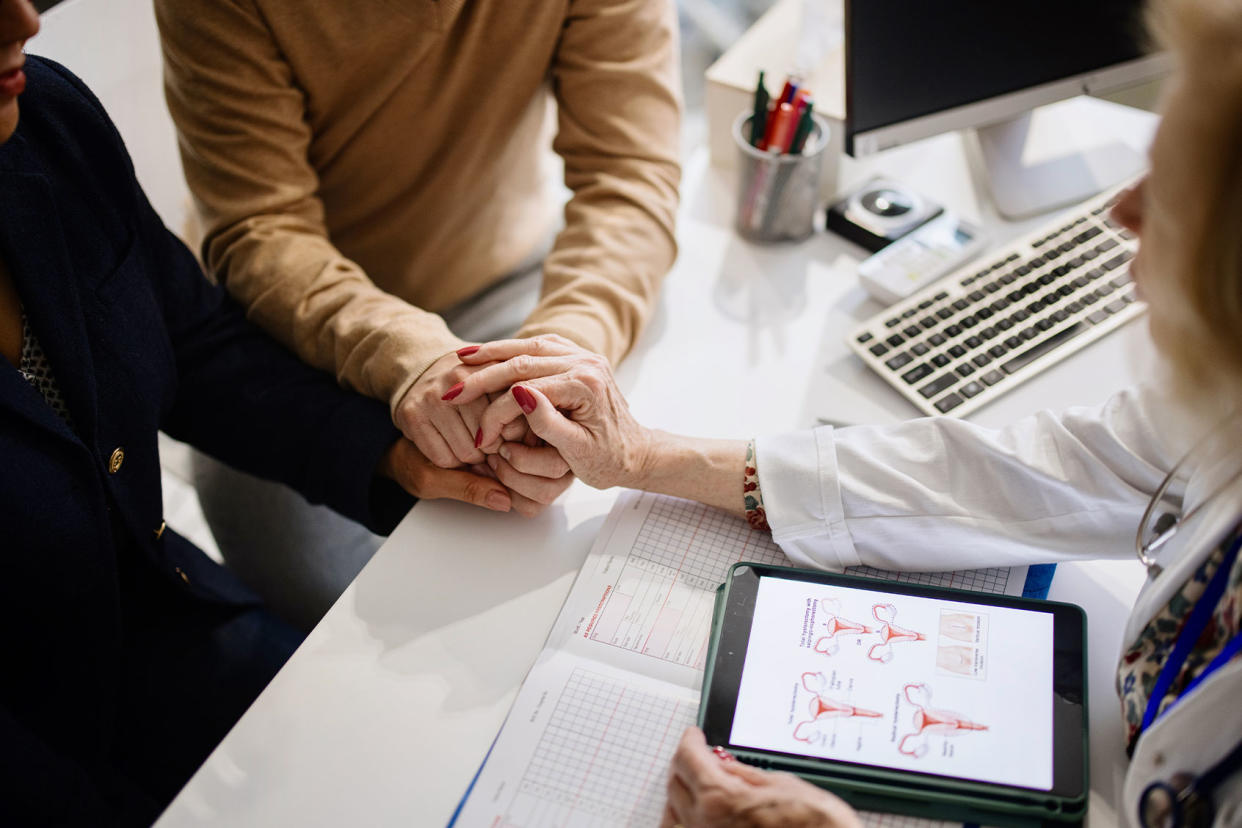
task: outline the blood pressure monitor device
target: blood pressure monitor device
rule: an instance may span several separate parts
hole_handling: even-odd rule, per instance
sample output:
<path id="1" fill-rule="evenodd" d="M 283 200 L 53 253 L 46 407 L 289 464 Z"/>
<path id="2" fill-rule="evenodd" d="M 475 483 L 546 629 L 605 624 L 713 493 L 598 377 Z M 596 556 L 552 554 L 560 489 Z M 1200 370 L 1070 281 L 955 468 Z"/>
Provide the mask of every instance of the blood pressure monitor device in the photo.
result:
<path id="1" fill-rule="evenodd" d="M 709 744 L 725 747 L 740 760 L 764 768 L 789 771 L 835 793 L 859 809 L 998 826 L 1032 826 L 1081 822 L 1088 801 L 1085 617 L 1081 608 L 1068 604 L 747 563 L 735 565 L 718 594 L 699 719 Z"/>
<path id="2" fill-rule="evenodd" d="M 983 230 L 950 212 L 946 211 L 859 263 L 858 279 L 871 296 L 886 305 L 898 302 L 959 268 L 986 247 L 987 237 Z"/>

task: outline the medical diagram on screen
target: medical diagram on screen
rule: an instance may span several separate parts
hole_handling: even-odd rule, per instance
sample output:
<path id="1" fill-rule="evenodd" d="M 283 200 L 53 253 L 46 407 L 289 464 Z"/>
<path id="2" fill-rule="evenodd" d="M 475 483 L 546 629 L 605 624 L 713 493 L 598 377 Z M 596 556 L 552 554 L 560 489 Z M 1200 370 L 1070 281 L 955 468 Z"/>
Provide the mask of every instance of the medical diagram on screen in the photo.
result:
<path id="1" fill-rule="evenodd" d="M 1045 613 L 767 577 L 760 582 L 730 739 L 734 745 L 1046 790 L 1052 787 L 1052 615 Z"/>

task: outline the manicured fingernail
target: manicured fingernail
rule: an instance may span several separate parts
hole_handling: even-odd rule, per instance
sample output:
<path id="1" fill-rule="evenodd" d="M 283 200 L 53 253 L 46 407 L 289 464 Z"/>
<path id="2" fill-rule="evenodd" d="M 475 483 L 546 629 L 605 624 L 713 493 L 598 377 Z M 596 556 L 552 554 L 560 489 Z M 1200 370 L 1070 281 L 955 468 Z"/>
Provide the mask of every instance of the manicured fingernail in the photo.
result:
<path id="1" fill-rule="evenodd" d="M 458 382 L 447 391 L 442 397 L 442 401 L 450 401 L 460 395 L 464 389 L 464 382 Z"/>
<path id="2" fill-rule="evenodd" d="M 524 413 L 528 414 L 534 411 L 537 405 L 534 396 L 524 387 L 515 385 L 512 389 L 512 393 L 515 399 Z"/>
<path id="3" fill-rule="evenodd" d="M 472 345 L 457 350 L 457 355 L 461 358 L 467 357 L 472 355 L 479 351 L 481 347 L 480 345 Z"/>
<path id="4" fill-rule="evenodd" d="M 736 761 L 735 757 L 727 750 L 719 746 L 714 746 L 712 749 L 714 754 L 722 761 Z"/>
<path id="5" fill-rule="evenodd" d="M 477 448 L 481 446 L 482 440 L 482 431 L 480 427 L 476 432 L 474 439 L 474 446 Z"/>
<path id="6" fill-rule="evenodd" d="M 502 457 L 507 461 L 511 460 L 511 450 L 508 445 L 502 443 L 498 451 L 501 457 Z"/>
<path id="7" fill-rule="evenodd" d="M 510 504 L 509 497 L 498 491 L 492 491 L 485 497 L 485 505 L 490 509 L 498 511 L 508 511 Z"/>

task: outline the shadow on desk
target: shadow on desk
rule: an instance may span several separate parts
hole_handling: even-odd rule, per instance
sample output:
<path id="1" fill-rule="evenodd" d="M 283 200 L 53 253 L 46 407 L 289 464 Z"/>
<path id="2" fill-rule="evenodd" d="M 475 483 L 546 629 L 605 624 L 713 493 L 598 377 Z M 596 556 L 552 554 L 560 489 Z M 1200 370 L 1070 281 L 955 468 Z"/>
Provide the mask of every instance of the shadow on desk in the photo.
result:
<path id="1" fill-rule="evenodd" d="M 880 309 L 855 282 L 831 303 L 817 349 L 816 366 L 805 389 L 799 421 L 810 428 L 828 422 L 836 425 L 890 423 L 922 416 L 920 412 L 906 401 L 846 347 L 846 338 L 849 332 Z"/>
<path id="2" fill-rule="evenodd" d="M 401 679 L 410 677 L 440 685 L 447 691 L 441 710 L 447 713 L 490 704 L 513 690 L 512 679 L 525 674 L 554 622 L 560 603 L 539 600 L 545 590 L 563 590 L 578 571 L 604 519 L 602 515 L 569 527 L 564 507 L 556 504 L 536 519 L 488 512 L 460 502 L 422 502 L 389 540 L 390 554 L 376 556 L 341 600 L 352 603 L 352 614 L 365 628 L 366 636 L 381 647 L 379 662 L 383 670 Z M 529 604 L 529 623 L 502 625 L 500 609 Z"/>

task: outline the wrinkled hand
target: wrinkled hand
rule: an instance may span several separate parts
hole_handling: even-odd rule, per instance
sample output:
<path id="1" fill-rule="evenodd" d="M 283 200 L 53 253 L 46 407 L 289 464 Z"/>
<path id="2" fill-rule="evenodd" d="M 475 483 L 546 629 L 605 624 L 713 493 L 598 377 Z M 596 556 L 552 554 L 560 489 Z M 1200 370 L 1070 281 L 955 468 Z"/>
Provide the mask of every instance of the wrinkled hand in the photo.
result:
<path id="1" fill-rule="evenodd" d="M 480 506 L 495 511 L 508 512 L 514 505 L 514 498 L 501 483 L 487 475 L 464 470 L 440 468 L 429 461 L 410 440 L 402 438 L 396 441 L 382 457 L 377 472 L 395 481 L 410 494 L 421 499 L 453 499 Z"/>
<path id="2" fill-rule="evenodd" d="M 525 416 L 532 432 L 556 450 L 560 459 L 578 477 L 595 488 L 639 485 L 649 458 L 651 433 L 636 422 L 615 382 L 607 359 L 554 334 L 519 340 L 488 342 L 462 360 L 480 367 L 463 381 L 463 390 L 452 403 L 471 406 L 486 395 L 511 388 L 511 392 L 497 397 L 479 417 L 480 444 L 485 450 L 494 451 L 515 468 L 530 471 L 539 463 L 553 469 L 555 465 L 544 449 L 502 440 L 504 427 Z"/>
<path id="3" fill-rule="evenodd" d="M 661 828 L 679 825 L 689 828 L 721 827 L 745 828 L 862 828 L 856 812 L 837 797 L 791 774 L 763 771 L 730 758 L 723 761 L 707 745 L 701 730 L 691 727 L 684 734 L 672 761 L 668 787 L 668 799 L 661 822 Z"/>

